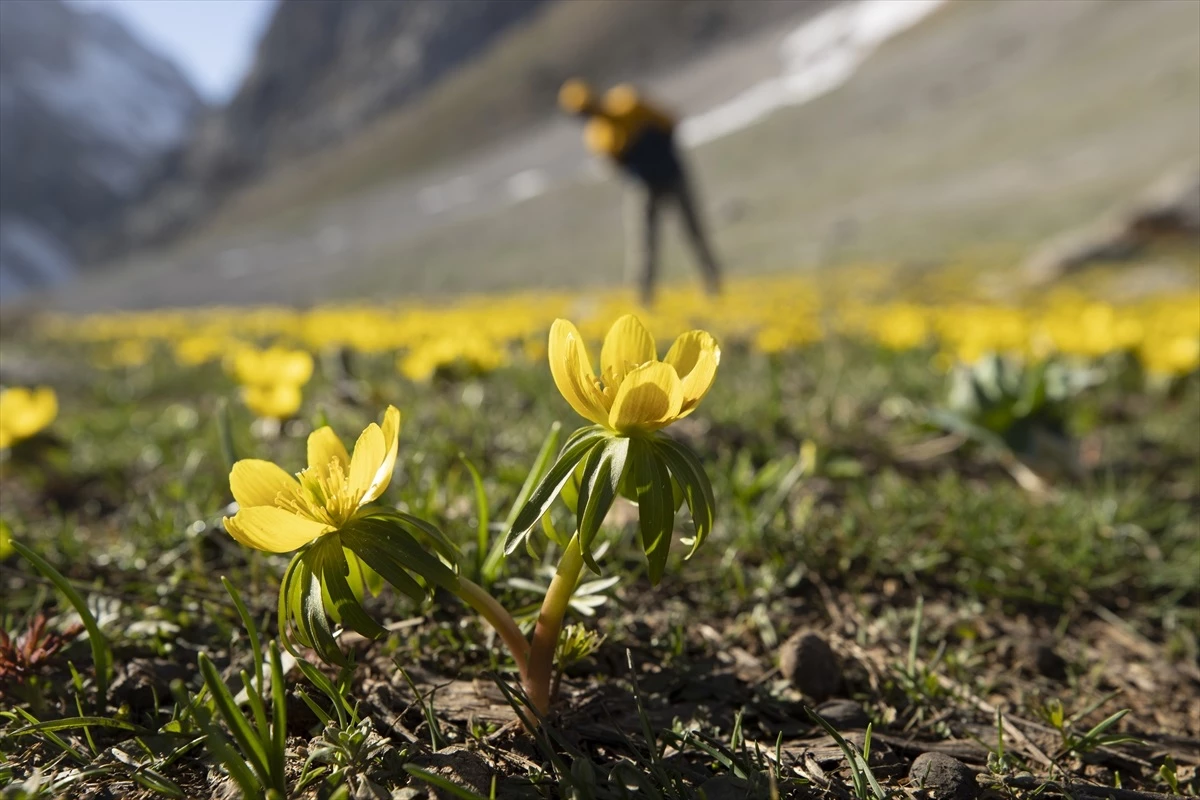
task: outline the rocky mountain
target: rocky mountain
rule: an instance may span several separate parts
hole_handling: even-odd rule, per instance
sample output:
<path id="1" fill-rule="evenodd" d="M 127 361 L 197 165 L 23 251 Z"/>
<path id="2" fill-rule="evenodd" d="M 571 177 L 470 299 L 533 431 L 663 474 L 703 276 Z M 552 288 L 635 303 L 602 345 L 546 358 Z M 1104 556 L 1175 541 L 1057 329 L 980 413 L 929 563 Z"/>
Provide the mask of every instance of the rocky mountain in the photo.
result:
<path id="1" fill-rule="evenodd" d="M 599 81 L 625 79 L 696 56 L 723 39 L 793 17 L 801 7 L 824 7 L 832 0 L 398 0 L 282 0 L 258 49 L 252 70 L 229 105 L 205 119 L 183 153 L 171 161 L 145 200 L 127 214 L 99 256 L 114 255 L 169 241 L 201 225 L 237 190 L 270 174 L 311 168 L 306 157 L 344 145 L 369 149 L 363 169 L 368 172 L 417 170 L 435 160 L 447 161 L 495 141 L 554 111 L 554 97 L 563 78 L 579 73 Z M 353 169 L 338 169 L 337 183 L 352 184 L 359 180 Z"/>
<path id="2" fill-rule="evenodd" d="M 204 106 L 186 77 L 167 59 L 147 49 L 115 19 L 100 11 L 82 9 L 57 0 L 3 0 L 0 4 L 0 295 L 11 296 L 26 288 L 58 282 L 71 276 L 90 238 L 108 226 L 137 198 L 160 168 L 163 157 L 184 142 Z"/>
<path id="3" fill-rule="evenodd" d="M 228 190 L 276 166 L 346 138 L 383 113 L 402 105 L 485 47 L 549 0 L 407 0 L 398 3 L 373 0 L 282 0 L 259 46 L 252 69 L 227 107 L 203 120 L 184 152 L 170 161 L 150 197 L 132 214 L 110 244 L 113 251 L 166 240 L 216 206 Z"/>

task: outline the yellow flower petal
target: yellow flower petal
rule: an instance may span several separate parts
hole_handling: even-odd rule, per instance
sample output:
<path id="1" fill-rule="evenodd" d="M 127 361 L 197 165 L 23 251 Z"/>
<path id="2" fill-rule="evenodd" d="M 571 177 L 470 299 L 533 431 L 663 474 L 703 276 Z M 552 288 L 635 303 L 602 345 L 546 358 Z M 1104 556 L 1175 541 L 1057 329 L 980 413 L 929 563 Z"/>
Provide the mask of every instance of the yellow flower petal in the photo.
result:
<path id="1" fill-rule="evenodd" d="M 341 470 L 346 470 L 350 464 L 350 457 L 343 443 L 328 425 L 313 431 L 309 436 L 307 442 L 307 448 L 308 468 L 324 479 L 328 476 L 330 465 L 333 459 L 337 458 Z"/>
<path id="2" fill-rule="evenodd" d="M 32 393 L 32 401 L 33 405 L 30 422 L 33 428 L 30 435 L 43 429 L 47 426 L 56 418 L 58 411 L 57 396 L 53 389 L 46 387 L 40 387 Z"/>
<path id="3" fill-rule="evenodd" d="M 248 408 L 258 417 L 285 420 L 295 415 L 302 403 L 302 394 L 298 385 L 291 384 L 272 384 L 268 385 L 246 385 L 242 389 L 243 400 Z"/>
<path id="4" fill-rule="evenodd" d="M 234 517 L 223 519 L 225 528 L 236 540 L 250 547 L 264 551 L 280 553 L 292 551 L 324 534 L 334 530 L 332 526 L 296 515 L 282 509 L 269 506 L 255 506 L 240 509 Z"/>
<path id="5" fill-rule="evenodd" d="M 33 436 L 51 423 L 57 415 L 58 407 L 56 393 L 51 389 L 46 387 L 30 390 L 23 387 L 14 387 L 0 393 L 0 434 L 4 439 L 4 444 L 0 445 L 1 450 L 16 442 Z"/>
<path id="6" fill-rule="evenodd" d="M 653 337 L 636 316 L 624 315 L 613 324 L 606 335 L 601 352 L 601 378 L 608 384 L 617 388 L 626 374 L 632 369 L 645 363 L 657 360 L 657 354 Z"/>
<path id="7" fill-rule="evenodd" d="M 254 459 L 243 459 L 234 464 L 230 474 L 230 486 L 234 497 L 241 508 L 276 505 L 276 498 L 282 493 L 289 497 L 299 491 L 299 483 L 294 477 L 270 461 Z"/>
<path id="8" fill-rule="evenodd" d="M 682 404 L 683 394 L 680 380 L 674 368 L 664 363 L 655 361 L 634 369 L 626 376 L 617 392 L 608 421 L 609 427 L 621 433 L 654 431 L 668 424 L 678 417 Z"/>
<path id="9" fill-rule="evenodd" d="M 401 418 L 399 410 L 393 406 L 389 406 L 385 412 L 381 429 L 386 449 L 382 462 L 378 466 L 362 499 L 360 504 L 373 501 L 380 496 L 390 483 L 398 453 L 398 440 Z"/>
<path id="10" fill-rule="evenodd" d="M 268 351 L 273 358 L 272 369 L 276 380 L 281 383 L 289 383 L 297 385 L 304 385 L 310 380 L 313 372 L 313 358 L 306 350 L 290 351 L 282 350 Z"/>
<path id="11" fill-rule="evenodd" d="M 720 350 L 712 336 L 704 331 L 695 330 L 680 334 L 665 357 L 664 362 L 674 367 L 681 380 L 683 399 L 680 415 L 682 417 L 692 412 L 712 386 L 720 358 Z"/>
<path id="12" fill-rule="evenodd" d="M 576 412 L 585 418 L 598 424 L 606 424 L 608 416 L 605 398 L 597 386 L 594 373 L 580 334 L 573 324 L 566 320 L 556 319 L 551 328 L 548 345 L 548 358 L 553 378 L 559 391 Z"/>
<path id="13" fill-rule="evenodd" d="M 383 434 L 378 424 L 371 423 L 359 437 L 355 445 L 350 465 L 347 490 L 354 499 L 356 506 L 366 494 L 377 470 L 382 463 L 387 449 Z"/>

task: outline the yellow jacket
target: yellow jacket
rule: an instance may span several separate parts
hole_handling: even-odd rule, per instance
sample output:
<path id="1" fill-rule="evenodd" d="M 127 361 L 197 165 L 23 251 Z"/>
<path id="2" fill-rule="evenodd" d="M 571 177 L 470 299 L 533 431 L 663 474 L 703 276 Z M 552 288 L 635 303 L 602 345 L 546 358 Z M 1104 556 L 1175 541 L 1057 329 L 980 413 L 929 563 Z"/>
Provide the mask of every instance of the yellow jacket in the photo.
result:
<path id="1" fill-rule="evenodd" d="M 598 107 L 591 116 L 584 130 L 584 141 L 588 149 L 597 154 L 620 160 L 629 148 L 634 143 L 648 130 L 655 130 L 669 135 L 677 124 L 673 117 L 643 100 L 634 88 L 628 85 L 619 85 L 606 92 Z"/>

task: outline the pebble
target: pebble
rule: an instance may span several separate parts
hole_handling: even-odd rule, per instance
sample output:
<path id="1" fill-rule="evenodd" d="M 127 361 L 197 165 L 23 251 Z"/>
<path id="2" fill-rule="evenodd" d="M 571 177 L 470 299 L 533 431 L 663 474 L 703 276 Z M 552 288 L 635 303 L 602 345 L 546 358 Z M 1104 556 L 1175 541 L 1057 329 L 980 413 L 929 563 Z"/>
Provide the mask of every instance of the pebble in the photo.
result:
<path id="1" fill-rule="evenodd" d="M 800 631 L 782 644 L 779 653 L 779 663 L 781 674 L 806 696 L 819 701 L 835 696 L 842 689 L 843 679 L 842 671 L 837 657 L 828 644 L 821 636 L 811 631 Z"/>
<path id="2" fill-rule="evenodd" d="M 1028 661 L 1032 667 L 1038 674 L 1051 679 L 1061 681 L 1067 679 L 1067 662 L 1054 648 L 1052 644 L 1045 642 L 1034 642 L 1028 647 Z"/>
<path id="3" fill-rule="evenodd" d="M 909 778 L 913 785 L 926 788 L 935 800 L 973 800 L 980 794 L 980 788 L 976 780 L 974 772 L 965 764 L 945 754 L 934 752 L 928 752 L 920 755 L 915 759 L 909 771 Z"/>
<path id="4" fill-rule="evenodd" d="M 827 701 L 818 706 L 814 711 L 837 730 L 841 731 L 865 729 L 870 721 L 869 717 L 862 707 L 857 702 L 843 698 L 836 698 Z"/>

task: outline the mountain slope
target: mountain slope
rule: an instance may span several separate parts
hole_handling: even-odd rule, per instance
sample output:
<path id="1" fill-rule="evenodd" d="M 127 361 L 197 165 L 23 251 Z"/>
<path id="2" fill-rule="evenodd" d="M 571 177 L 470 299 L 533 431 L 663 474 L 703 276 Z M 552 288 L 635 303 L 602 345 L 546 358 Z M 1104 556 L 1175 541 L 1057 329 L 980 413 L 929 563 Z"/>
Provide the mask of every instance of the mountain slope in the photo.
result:
<path id="1" fill-rule="evenodd" d="M 547 0 L 506 0 L 502 2 L 446 2 L 442 0 L 408 0 L 404 3 L 364 0 L 282 0 L 258 47 L 253 67 L 229 105 L 204 121 L 178 159 L 173 160 L 149 195 L 110 238 L 106 248 L 112 252 L 169 239 L 219 205 L 229 191 L 285 163 L 345 139 L 383 113 L 405 103 L 461 63 L 472 58 L 509 27 L 527 17 Z"/>
<path id="2" fill-rule="evenodd" d="M 137 197 L 164 155 L 181 142 L 204 107 L 194 89 L 175 65 L 147 49 L 118 22 L 102 12 L 81 10 L 57 0 L 4 0 L 0 5 L 0 183 L 0 294 L 12 295 L 27 287 L 62 281 L 71 274 L 89 238 L 115 218 L 121 208 Z"/>
<path id="3" fill-rule="evenodd" d="M 496 0 L 408 0 L 402 3 L 373 0 L 284 0 L 260 45 L 253 70 L 230 105 L 203 125 L 180 160 L 112 238 L 112 254 L 171 241 L 206 224 L 212 215 L 247 223 L 246 204 L 229 199 L 263 185 L 277 194 L 250 216 L 260 216 L 341 193 L 483 147 L 548 115 L 560 81 L 577 72 L 602 82 L 633 77 L 649 69 L 677 63 L 731 37 L 827 4 L 832 0 L 777 2 L 742 0 Z M 304 176 L 302 188 L 288 181 L 294 175 Z"/>

